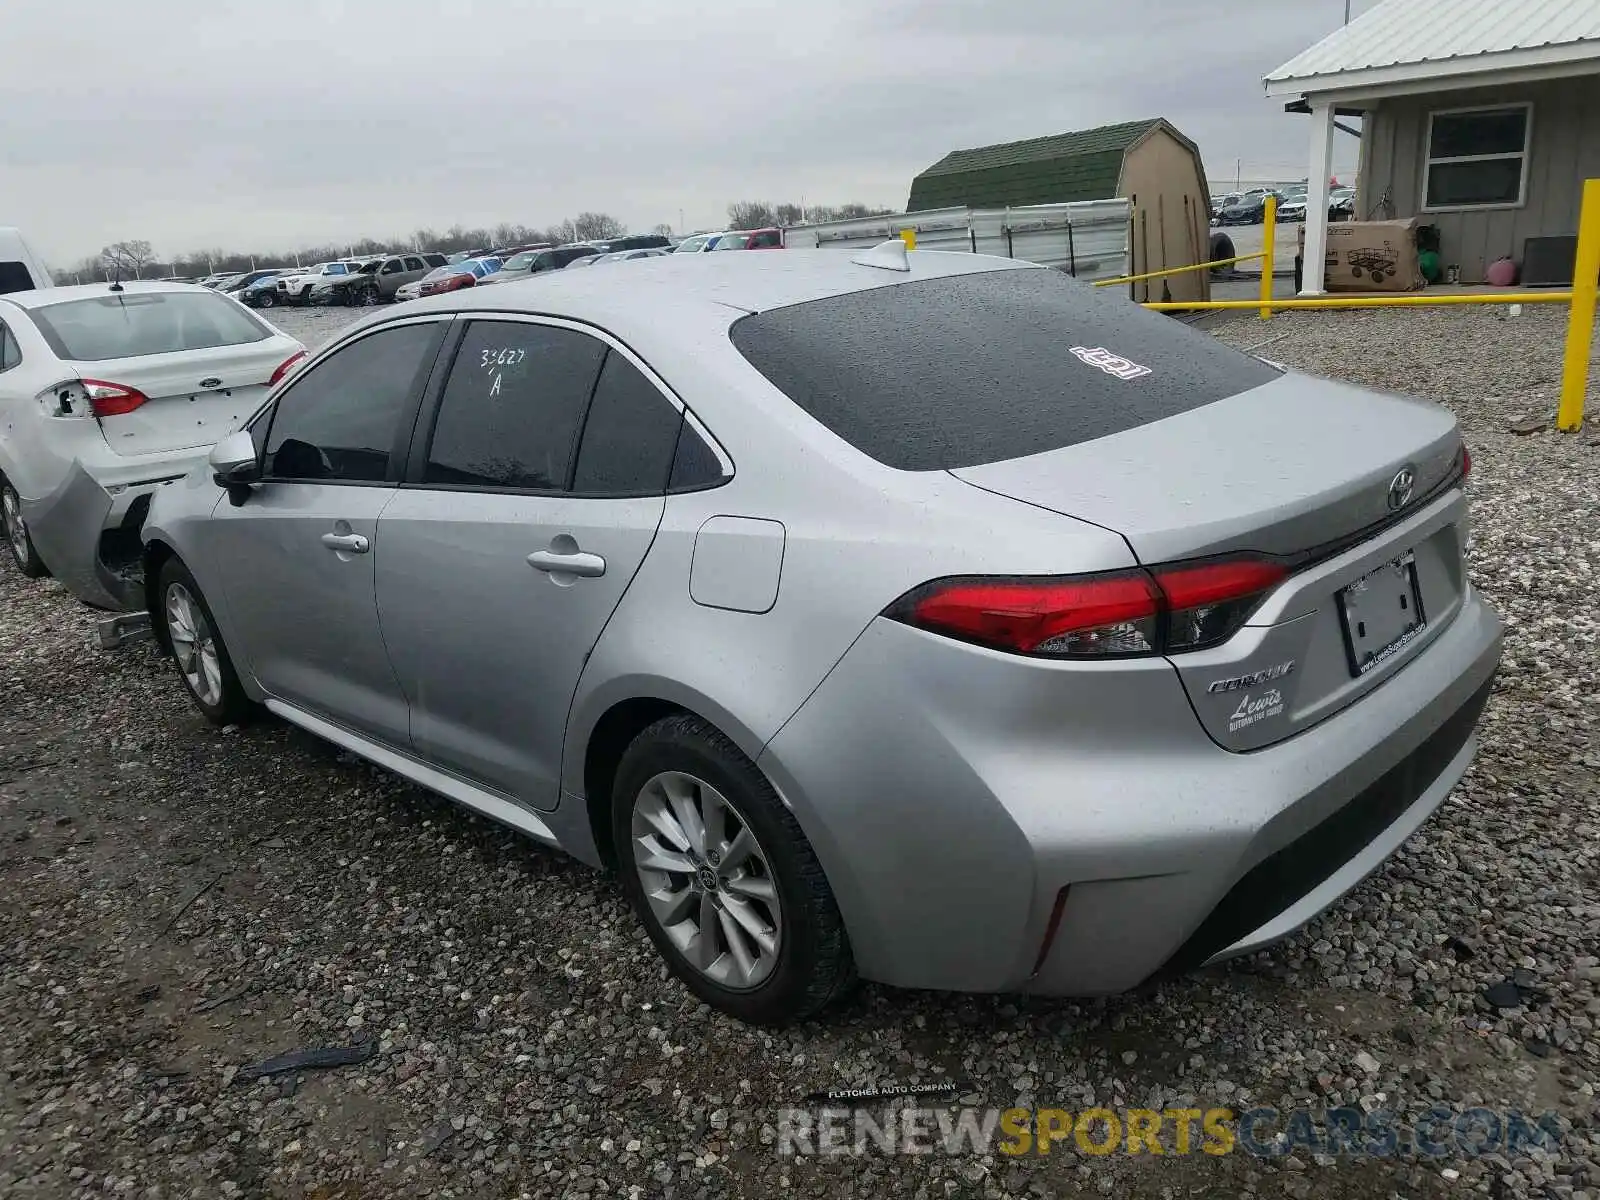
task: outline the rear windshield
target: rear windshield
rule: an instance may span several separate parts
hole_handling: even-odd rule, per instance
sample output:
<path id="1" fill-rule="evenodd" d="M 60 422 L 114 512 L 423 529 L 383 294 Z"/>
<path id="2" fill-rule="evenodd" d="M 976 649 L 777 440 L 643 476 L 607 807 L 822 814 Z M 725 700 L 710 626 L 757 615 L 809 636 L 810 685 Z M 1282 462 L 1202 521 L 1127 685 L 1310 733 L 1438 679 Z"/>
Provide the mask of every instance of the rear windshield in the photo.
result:
<path id="1" fill-rule="evenodd" d="M 272 331 L 249 313 L 243 306 L 207 290 L 203 292 L 139 293 L 86 298 L 35 308 L 31 315 L 55 354 L 66 361 L 88 362 L 245 344 L 267 339 Z"/>
<path id="2" fill-rule="evenodd" d="M 838 436 L 885 465 L 904 470 L 952 469 L 1018 458 L 1097 439 L 1209 404 L 1277 378 L 1277 370 L 1173 319 L 1147 311 L 1107 289 L 1093 289 L 1053 269 L 1011 269 L 881 286 L 752 315 L 733 324 L 730 338 L 746 359 L 794 402 Z"/>

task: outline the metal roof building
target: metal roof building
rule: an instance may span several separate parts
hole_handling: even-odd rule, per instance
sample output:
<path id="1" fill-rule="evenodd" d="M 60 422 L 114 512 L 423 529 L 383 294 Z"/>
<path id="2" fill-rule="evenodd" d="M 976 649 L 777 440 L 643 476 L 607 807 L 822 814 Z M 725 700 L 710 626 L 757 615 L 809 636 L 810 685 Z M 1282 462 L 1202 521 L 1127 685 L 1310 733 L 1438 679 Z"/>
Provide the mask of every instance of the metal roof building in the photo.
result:
<path id="1" fill-rule="evenodd" d="M 1522 259 L 1527 239 L 1574 234 L 1582 178 L 1600 174 L 1600 0 L 1387 0 L 1264 76 L 1265 94 L 1312 116 L 1306 258 L 1316 262 L 1324 247 L 1326 205 L 1317 195 L 1328 176 L 1335 115 L 1363 117 L 1359 217 L 1417 217 L 1440 228 L 1445 260 L 1459 264 L 1463 280 L 1480 281 L 1488 263 L 1502 256 Z M 1313 272 L 1304 291 L 1322 290 Z"/>

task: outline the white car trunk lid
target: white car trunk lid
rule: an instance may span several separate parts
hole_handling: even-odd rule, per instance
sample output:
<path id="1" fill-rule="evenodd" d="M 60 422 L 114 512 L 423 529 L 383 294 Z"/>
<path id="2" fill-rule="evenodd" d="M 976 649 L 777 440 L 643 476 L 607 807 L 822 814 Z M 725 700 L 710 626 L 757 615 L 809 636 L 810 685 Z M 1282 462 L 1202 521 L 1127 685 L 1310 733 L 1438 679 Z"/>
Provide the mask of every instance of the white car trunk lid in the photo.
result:
<path id="1" fill-rule="evenodd" d="M 247 344 L 80 364 L 80 378 L 135 390 L 147 398 L 129 411 L 98 418 L 108 447 L 120 455 L 141 455 L 213 444 L 253 413 L 265 396 L 274 373 L 298 348 L 286 338 L 275 337 Z"/>

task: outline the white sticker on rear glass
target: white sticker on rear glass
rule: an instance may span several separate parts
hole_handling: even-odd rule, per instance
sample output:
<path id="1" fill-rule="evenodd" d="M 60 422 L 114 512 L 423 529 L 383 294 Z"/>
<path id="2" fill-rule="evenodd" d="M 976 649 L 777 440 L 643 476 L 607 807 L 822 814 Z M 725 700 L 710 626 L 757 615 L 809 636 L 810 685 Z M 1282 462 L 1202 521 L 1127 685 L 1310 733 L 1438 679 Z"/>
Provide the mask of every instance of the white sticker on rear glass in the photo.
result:
<path id="1" fill-rule="evenodd" d="M 1133 362 L 1102 347 L 1094 347 L 1072 346 L 1070 352 L 1084 362 L 1116 377 L 1126 380 L 1132 380 L 1152 373 L 1150 368 Z"/>

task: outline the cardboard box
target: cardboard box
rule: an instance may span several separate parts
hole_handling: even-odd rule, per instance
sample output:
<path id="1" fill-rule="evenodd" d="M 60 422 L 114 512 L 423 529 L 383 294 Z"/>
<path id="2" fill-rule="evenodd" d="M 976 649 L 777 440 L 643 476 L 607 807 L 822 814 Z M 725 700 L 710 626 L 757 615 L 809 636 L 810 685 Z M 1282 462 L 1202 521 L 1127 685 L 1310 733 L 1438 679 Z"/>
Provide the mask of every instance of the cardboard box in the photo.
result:
<path id="1" fill-rule="evenodd" d="M 1416 244 L 1417 218 L 1403 220 L 1330 223 L 1327 228 L 1325 286 L 1329 292 L 1402 292 L 1421 290 L 1427 285 L 1420 269 Z M 1299 253 L 1303 257 L 1305 230 L 1302 224 L 1299 229 Z"/>

